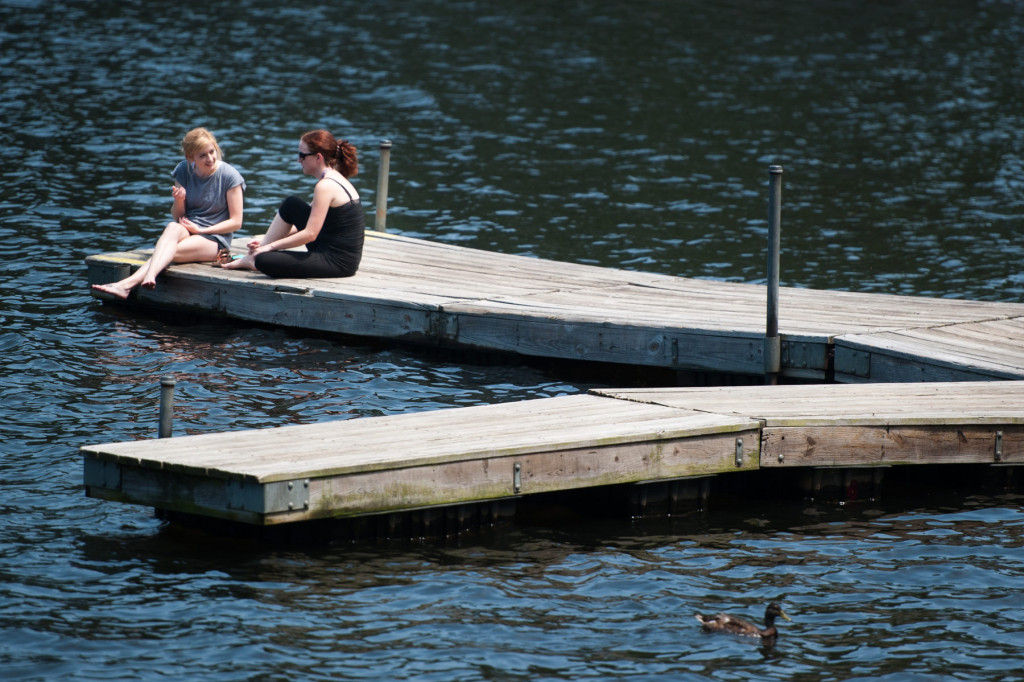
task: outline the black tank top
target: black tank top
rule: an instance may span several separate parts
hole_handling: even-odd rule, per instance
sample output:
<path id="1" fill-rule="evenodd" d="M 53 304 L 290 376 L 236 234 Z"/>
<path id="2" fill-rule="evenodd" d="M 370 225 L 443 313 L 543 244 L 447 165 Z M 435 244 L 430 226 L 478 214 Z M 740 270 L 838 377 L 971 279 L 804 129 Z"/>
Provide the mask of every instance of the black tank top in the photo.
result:
<path id="1" fill-rule="evenodd" d="M 323 225 L 316 239 L 307 246 L 307 250 L 319 253 L 332 263 L 345 270 L 357 268 L 360 261 L 364 240 L 365 222 L 360 199 L 354 199 L 344 184 L 334 178 L 328 178 L 340 185 L 350 199 L 348 203 L 328 209 Z"/>

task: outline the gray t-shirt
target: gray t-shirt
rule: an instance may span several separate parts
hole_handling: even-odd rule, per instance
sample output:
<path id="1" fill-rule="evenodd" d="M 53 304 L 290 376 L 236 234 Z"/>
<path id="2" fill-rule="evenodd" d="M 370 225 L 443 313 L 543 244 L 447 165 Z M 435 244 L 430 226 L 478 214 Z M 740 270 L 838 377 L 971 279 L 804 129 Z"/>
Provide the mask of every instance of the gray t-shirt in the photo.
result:
<path id="1" fill-rule="evenodd" d="M 218 168 L 211 176 L 204 178 L 197 175 L 191 162 L 186 159 L 180 162 L 172 173 L 173 177 L 186 191 L 186 217 L 201 227 L 207 227 L 229 219 L 229 214 L 226 196 L 228 190 L 240 185 L 244 192 L 246 185 L 242 176 L 234 167 L 222 161 L 218 164 Z M 218 242 L 223 247 L 230 247 L 231 234 L 219 235 L 203 235 Z"/>

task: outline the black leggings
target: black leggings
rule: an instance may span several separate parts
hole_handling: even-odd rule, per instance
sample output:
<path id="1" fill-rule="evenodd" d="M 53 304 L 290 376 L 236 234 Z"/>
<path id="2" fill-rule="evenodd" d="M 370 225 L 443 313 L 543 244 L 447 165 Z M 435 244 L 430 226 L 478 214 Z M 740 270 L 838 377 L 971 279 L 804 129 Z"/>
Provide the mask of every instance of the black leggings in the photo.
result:
<path id="1" fill-rule="evenodd" d="M 274 251 L 256 255 L 255 262 L 256 268 L 271 278 L 306 278 L 349 277 L 356 273 L 361 257 L 364 227 L 361 205 L 356 201 L 329 209 L 320 233 L 315 241 L 307 244 L 307 251 Z M 292 196 L 284 200 L 278 212 L 281 219 L 301 230 L 305 229 L 312 207 L 300 198 Z"/>

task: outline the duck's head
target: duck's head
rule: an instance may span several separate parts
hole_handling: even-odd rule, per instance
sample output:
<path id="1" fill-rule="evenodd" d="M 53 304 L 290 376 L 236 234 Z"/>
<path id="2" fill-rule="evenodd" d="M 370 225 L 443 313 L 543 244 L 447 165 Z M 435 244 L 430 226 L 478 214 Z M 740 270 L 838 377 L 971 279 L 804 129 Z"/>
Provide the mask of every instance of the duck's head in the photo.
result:
<path id="1" fill-rule="evenodd" d="M 765 616 L 766 623 L 771 623 L 776 617 L 780 617 L 787 621 L 791 621 L 791 618 L 786 614 L 778 603 L 770 603 L 766 609 Z"/>

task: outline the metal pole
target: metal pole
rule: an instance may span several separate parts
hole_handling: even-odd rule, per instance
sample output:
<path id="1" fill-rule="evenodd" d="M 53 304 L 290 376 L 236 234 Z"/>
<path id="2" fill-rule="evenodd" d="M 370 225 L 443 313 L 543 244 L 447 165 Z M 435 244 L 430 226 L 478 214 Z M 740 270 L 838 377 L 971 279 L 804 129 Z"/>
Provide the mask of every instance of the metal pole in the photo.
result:
<path id="1" fill-rule="evenodd" d="M 382 232 L 386 231 L 386 216 L 390 152 L 392 145 L 391 140 L 381 140 L 380 145 L 380 163 L 378 179 L 376 212 L 375 221 L 375 229 Z"/>
<path id="2" fill-rule="evenodd" d="M 172 436 L 173 407 L 174 393 L 176 381 L 173 376 L 165 376 L 160 379 L 161 391 L 161 395 L 159 413 L 159 438 L 166 438 Z"/>
<path id="3" fill-rule="evenodd" d="M 769 169 L 769 229 L 767 271 L 767 320 L 764 347 L 765 384 L 776 385 L 781 367 L 781 347 L 778 329 L 778 310 L 781 237 L 781 216 L 782 166 L 772 165 Z"/>

